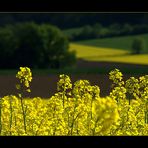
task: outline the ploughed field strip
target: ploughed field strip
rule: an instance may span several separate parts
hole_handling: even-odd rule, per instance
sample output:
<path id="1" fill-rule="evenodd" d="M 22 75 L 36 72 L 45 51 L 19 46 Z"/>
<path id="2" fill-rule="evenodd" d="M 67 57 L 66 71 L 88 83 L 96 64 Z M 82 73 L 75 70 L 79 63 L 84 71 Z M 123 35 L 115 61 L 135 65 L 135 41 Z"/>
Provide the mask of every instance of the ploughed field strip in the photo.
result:
<path id="1" fill-rule="evenodd" d="M 132 73 L 133 68 L 135 70 L 141 69 L 146 70 L 148 69 L 148 66 L 146 65 L 135 64 L 131 64 L 112 62 L 102 62 L 92 61 L 78 60 L 77 64 L 77 68 L 80 69 L 87 69 L 91 71 L 91 69 L 101 70 L 102 69 L 107 69 L 101 74 L 97 73 L 97 70 L 93 75 L 93 72 L 88 73 L 90 74 L 84 72 L 77 74 L 69 74 L 71 78 L 72 82 L 74 82 L 79 79 L 82 79 L 89 80 L 92 85 L 97 85 L 99 86 L 101 90 L 101 94 L 99 94 L 103 97 L 109 95 L 110 90 L 111 82 L 109 79 L 108 72 L 113 69 L 116 68 L 120 69 L 124 71 L 125 69 L 130 71 L 131 73 L 132 74 L 127 74 L 123 72 L 124 78 L 127 79 L 131 76 L 135 76 L 136 77 L 147 74 L 148 73 L 144 73 L 142 74 L 143 71 L 141 71 L 141 75 L 139 70 L 137 74 Z M 26 95 L 26 96 L 33 97 L 39 96 L 44 98 L 48 98 L 50 97 L 56 92 L 57 88 L 57 83 L 59 76 L 59 74 L 50 74 L 50 72 L 48 76 L 47 72 L 45 75 L 35 75 L 33 78 L 31 85 L 31 93 L 27 94 Z M 15 85 L 17 82 L 17 80 L 13 74 L 9 75 L 0 75 L 0 95 L 1 97 L 7 95 L 16 94 L 16 90 Z"/>

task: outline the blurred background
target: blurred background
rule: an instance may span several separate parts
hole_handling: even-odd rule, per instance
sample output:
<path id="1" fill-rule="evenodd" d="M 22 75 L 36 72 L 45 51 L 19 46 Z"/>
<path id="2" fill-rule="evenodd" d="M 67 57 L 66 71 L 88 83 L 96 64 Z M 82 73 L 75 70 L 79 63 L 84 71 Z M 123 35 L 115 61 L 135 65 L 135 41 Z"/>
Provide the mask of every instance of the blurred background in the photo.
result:
<path id="1" fill-rule="evenodd" d="M 0 13 L 0 97 L 12 94 L 16 94 L 15 84 L 18 80 L 14 77 L 21 66 L 26 66 L 30 67 L 33 73 L 33 80 L 31 84 L 31 94 L 24 94 L 29 97 L 34 97 L 38 96 L 48 98 L 56 92 L 57 82 L 59 79 L 59 74 L 68 74 L 73 82 L 80 79 L 88 79 L 92 85 L 97 85 L 101 88 L 101 97 L 108 95 L 111 88 L 111 82 L 108 75 L 111 70 L 118 68 L 123 74 L 125 80 L 131 76 L 137 77 L 148 74 L 148 13 Z"/>

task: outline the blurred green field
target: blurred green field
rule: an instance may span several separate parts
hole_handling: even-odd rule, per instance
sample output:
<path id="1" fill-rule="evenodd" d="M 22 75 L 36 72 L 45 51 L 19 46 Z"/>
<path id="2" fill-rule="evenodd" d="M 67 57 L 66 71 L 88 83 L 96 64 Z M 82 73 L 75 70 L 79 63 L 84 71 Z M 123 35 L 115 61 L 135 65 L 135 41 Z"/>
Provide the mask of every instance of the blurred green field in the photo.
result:
<path id="1" fill-rule="evenodd" d="M 98 58 L 97 60 L 98 62 L 99 58 L 104 58 L 110 56 L 122 56 L 126 54 L 129 54 L 129 51 L 123 50 L 119 50 L 108 48 L 96 47 L 84 45 L 77 44 L 71 43 L 70 46 L 70 50 L 75 50 L 77 55 L 77 58 L 88 59 L 93 60 L 95 57 L 95 59 Z"/>
<path id="2" fill-rule="evenodd" d="M 119 50 L 113 48 L 99 47 L 90 46 L 71 43 L 70 46 L 70 50 L 75 50 L 77 54 L 77 57 L 88 61 L 98 61 L 115 62 L 124 63 L 135 64 L 139 64 L 148 65 L 148 54 L 132 55 L 131 55 L 129 50 L 125 50 L 117 49 Z"/>
<path id="3" fill-rule="evenodd" d="M 92 58 L 92 57 L 85 58 L 85 60 L 94 61 L 100 61 L 113 62 L 126 63 L 133 64 L 137 64 L 148 65 L 148 54 L 143 54 L 139 55 L 131 55 L 119 56 L 113 57 L 115 56 L 111 57 L 108 57 L 108 56 L 100 58 L 101 57 L 97 57 L 97 56 Z"/>
<path id="4" fill-rule="evenodd" d="M 98 47 L 112 48 L 117 49 L 121 49 L 130 51 L 131 49 L 132 41 L 137 37 L 139 37 L 143 39 L 145 46 L 144 44 L 144 48 L 143 53 L 148 53 L 148 34 L 144 34 L 140 35 L 135 35 L 120 37 L 105 38 L 103 39 L 97 39 L 87 40 L 74 42 L 77 44 L 86 45 Z"/>

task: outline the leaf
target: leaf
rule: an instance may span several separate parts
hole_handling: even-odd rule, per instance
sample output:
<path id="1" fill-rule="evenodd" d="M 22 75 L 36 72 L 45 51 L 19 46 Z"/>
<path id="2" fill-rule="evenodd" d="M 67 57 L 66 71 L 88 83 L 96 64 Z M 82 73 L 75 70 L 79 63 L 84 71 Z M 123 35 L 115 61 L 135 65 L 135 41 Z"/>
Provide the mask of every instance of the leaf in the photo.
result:
<path id="1" fill-rule="evenodd" d="M 16 84 L 16 89 L 20 90 L 19 89 L 21 88 L 20 84 Z"/>
<path id="2" fill-rule="evenodd" d="M 31 92 L 31 90 L 29 89 L 25 90 L 28 92 Z"/>
<path id="3" fill-rule="evenodd" d="M 19 93 L 18 95 L 21 99 L 22 96 L 23 95 Z"/>

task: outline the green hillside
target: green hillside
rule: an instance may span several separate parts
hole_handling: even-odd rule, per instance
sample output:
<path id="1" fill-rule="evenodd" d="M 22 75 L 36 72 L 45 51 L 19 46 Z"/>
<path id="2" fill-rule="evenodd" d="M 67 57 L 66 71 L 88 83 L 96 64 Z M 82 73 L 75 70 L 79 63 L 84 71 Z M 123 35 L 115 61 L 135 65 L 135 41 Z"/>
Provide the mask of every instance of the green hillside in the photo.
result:
<path id="1" fill-rule="evenodd" d="M 77 44 L 70 44 L 70 50 L 75 50 L 77 54 L 77 57 L 88 61 L 96 61 L 115 62 L 124 63 L 135 64 L 139 64 L 148 65 L 148 54 L 132 55 L 126 50 L 118 50 L 113 48 L 97 47 L 83 45 Z"/>
<path id="2" fill-rule="evenodd" d="M 139 37 L 143 39 L 145 44 L 145 47 L 143 53 L 148 53 L 148 34 L 143 34 L 141 35 L 128 36 L 122 37 L 116 37 L 101 39 L 94 39 L 90 40 L 80 41 L 74 42 L 77 44 L 87 45 L 99 47 L 111 48 L 118 49 L 131 50 L 131 45 L 133 40 L 137 37 Z"/>

